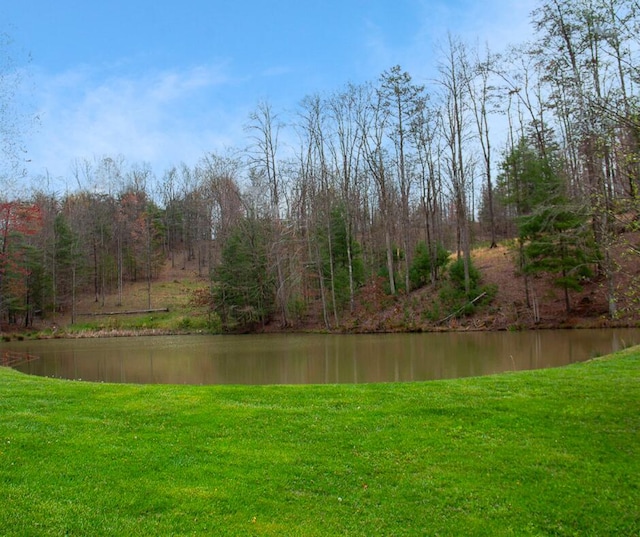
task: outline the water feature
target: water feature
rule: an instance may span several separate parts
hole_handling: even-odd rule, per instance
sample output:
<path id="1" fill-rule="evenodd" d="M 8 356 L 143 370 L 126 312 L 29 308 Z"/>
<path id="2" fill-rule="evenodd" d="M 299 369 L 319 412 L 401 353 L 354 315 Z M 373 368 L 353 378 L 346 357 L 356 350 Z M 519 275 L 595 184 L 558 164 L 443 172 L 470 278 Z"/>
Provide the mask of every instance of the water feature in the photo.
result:
<path id="1" fill-rule="evenodd" d="M 598 330 L 573 330 L 505 332 L 345 335 L 302 334 L 229 336 L 168 336 L 20 341 L 0 343 L 0 352 L 21 352 L 40 357 L 14 367 L 19 370 L 35 375 L 104 382 L 184 384 L 293 384 L 402 382 L 485 375 L 506 371 L 554 367 L 582 361 L 640 343 L 640 329 L 602 329 Z"/>

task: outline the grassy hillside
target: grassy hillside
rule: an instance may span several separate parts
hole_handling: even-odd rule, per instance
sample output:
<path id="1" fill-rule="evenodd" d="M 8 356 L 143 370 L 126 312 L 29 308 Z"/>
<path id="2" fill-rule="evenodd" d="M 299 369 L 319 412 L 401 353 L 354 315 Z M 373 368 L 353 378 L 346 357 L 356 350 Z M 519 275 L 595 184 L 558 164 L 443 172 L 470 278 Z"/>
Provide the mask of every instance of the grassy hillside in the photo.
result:
<path id="1" fill-rule="evenodd" d="M 640 347 L 602 359 L 558 369 L 427 383 L 315 386 L 150 386 L 95 384 L 26 376 L 0 367 L 0 534 L 7 536 L 88 535 L 456 535 L 639 535 L 640 527 Z"/>

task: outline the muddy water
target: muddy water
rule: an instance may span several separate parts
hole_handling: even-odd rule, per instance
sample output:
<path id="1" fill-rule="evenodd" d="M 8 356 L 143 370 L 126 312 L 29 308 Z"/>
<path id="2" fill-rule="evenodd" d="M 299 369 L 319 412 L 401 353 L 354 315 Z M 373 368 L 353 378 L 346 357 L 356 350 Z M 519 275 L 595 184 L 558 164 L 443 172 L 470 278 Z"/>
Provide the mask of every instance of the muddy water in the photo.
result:
<path id="1" fill-rule="evenodd" d="M 505 371 L 555 367 L 590 359 L 640 342 L 640 330 L 635 329 L 601 330 L 541 331 L 528 332 L 350 335 L 173 336 L 40 341 L 1 343 L 0 349 L 38 355 L 38 359 L 16 366 L 21 371 L 36 375 L 104 382 L 183 384 L 303 384 L 336 383 L 402 382 L 485 375 Z"/>

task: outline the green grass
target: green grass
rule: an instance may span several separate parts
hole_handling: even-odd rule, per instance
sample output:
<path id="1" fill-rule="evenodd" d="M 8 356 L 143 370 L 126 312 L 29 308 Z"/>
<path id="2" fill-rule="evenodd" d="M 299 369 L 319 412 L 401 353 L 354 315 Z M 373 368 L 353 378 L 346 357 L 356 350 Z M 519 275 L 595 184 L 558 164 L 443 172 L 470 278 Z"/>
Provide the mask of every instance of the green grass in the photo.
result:
<path id="1" fill-rule="evenodd" d="M 83 295 L 76 307 L 79 313 L 73 325 L 69 314 L 59 320 L 58 335 L 64 334 L 75 335 L 82 333 L 103 332 L 156 331 L 170 333 L 199 332 L 220 332 L 220 322 L 216 315 L 209 314 L 205 305 L 197 305 L 194 300 L 199 291 L 208 291 L 209 282 L 201 279 L 186 279 L 155 282 L 152 286 L 152 308 L 168 308 L 167 312 L 156 311 L 151 313 L 131 314 L 124 312 L 150 309 L 148 291 L 146 282 L 127 283 L 121 296 L 114 289 L 106 297 L 104 303 L 95 301 L 95 296 Z M 39 336 L 49 336 L 51 331 L 46 329 Z M 94 314 L 90 317 L 83 314 L 87 313 Z M 123 312 L 115 315 L 112 312 Z"/>
<path id="2" fill-rule="evenodd" d="M 206 332 L 216 331 L 216 322 L 211 322 L 208 315 L 199 311 L 187 311 L 183 308 L 182 310 L 136 315 L 119 315 L 98 317 L 96 320 L 86 321 L 65 327 L 64 332 L 72 335 L 87 332 L 114 331 L 136 331 L 153 330 L 164 331 L 168 333 L 191 332 L 199 331 Z"/>
<path id="3" fill-rule="evenodd" d="M 249 387 L 223 386 L 145 386 L 97 384 L 29 377 L 0 367 L 0 534 L 5 536 L 90 535 L 271 535 L 276 536 L 375 535 L 517 535 L 636 536 L 640 534 L 640 347 L 567 368 L 459 380 L 401 384 Z"/>

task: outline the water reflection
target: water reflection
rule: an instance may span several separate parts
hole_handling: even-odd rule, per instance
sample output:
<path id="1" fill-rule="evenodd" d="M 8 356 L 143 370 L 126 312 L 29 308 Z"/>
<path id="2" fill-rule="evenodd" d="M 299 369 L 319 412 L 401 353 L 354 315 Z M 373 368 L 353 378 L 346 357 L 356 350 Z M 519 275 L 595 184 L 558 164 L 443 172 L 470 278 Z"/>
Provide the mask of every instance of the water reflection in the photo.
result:
<path id="1" fill-rule="evenodd" d="M 221 384 L 284 384 L 402 382 L 485 375 L 510 370 L 536 369 L 564 365 L 611 352 L 632 344 L 640 344 L 640 329 L 611 330 L 539 331 L 516 333 L 453 333 L 431 334 L 329 335 L 185 336 L 148 337 L 45 341 L 4 343 L 1 348 L 38 355 L 39 359 L 16 368 L 34 375 L 119 383 Z"/>

